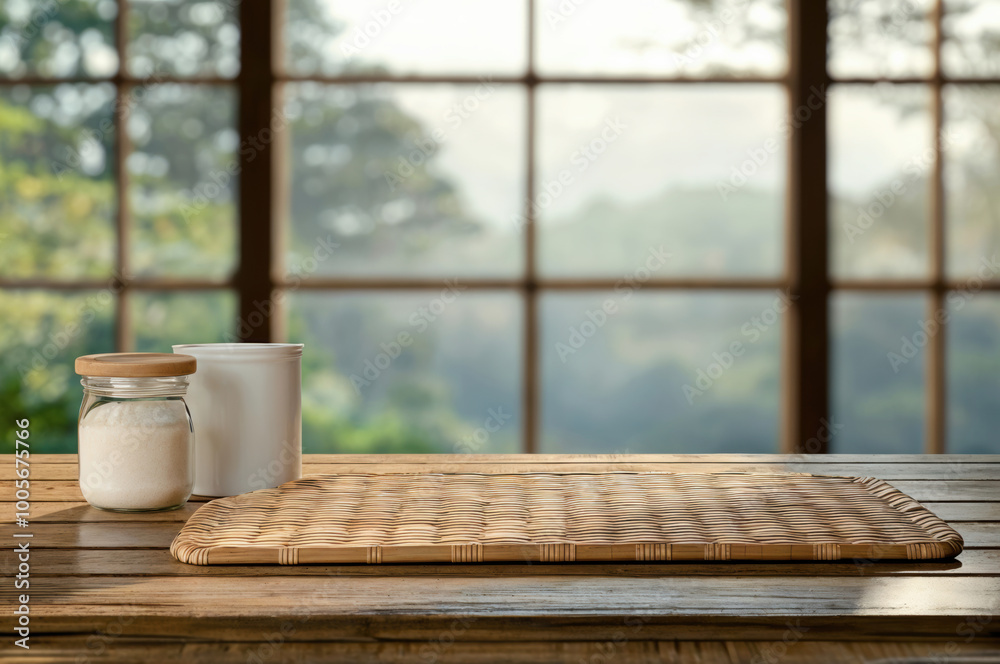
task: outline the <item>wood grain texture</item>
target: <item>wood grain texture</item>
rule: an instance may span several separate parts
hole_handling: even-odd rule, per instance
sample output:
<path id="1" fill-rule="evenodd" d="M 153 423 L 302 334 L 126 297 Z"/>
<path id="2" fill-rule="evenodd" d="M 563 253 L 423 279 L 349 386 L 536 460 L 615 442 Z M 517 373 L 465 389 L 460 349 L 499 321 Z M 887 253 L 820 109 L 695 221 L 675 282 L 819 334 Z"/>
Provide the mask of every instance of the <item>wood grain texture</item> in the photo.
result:
<path id="1" fill-rule="evenodd" d="M 980 480 L 931 480 L 893 480 L 889 483 L 902 492 L 921 502 L 1000 502 L 1000 481 Z M 77 480 L 31 480 L 32 502 L 85 502 Z M 505 466 L 493 465 L 487 466 L 448 466 L 434 471 L 444 472 L 505 472 Z M 14 495 L 14 480 L 0 480 L 0 495 Z M 628 466 L 621 469 L 630 472 L 655 472 L 656 468 L 648 464 L 637 466 Z M 344 473 L 369 472 L 370 468 L 355 466 L 347 466 L 338 470 Z M 539 469 L 534 466 L 515 465 L 509 472 L 534 472 Z M 589 466 L 585 468 L 571 468 L 578 472 L 601 471 L 602 467 Z M 190 502 L 201 503 L 210 501 L 212 497 L 192 496 Z M 409 466 L 403 469 L 407 472 L 423 472 L 415 467 Z M 876 477 L 877 469 L 870 469 L 876 472 L 860 474 Z M 557 472 L 560 468 L 546 467 L 546 471 Z"/>
<path id="2" fill-rule="evenodd" d="M 969 616 L 988 616 L 981 634 L 990 638 L 1000 637 L 1000 579 L 994 577 L 922 578 L 783 578 L 766 580 L 736 577 L 710 578 L 502 577 L 391 578 L 387 577 L 70 577 L 34 580 L 32 616 L 44 630 L 60 633 L 89 633 L 97 625 L 124 615 L 131 621 L 121 629 L 125 635 L 259 640 L 262 631 L 297 620 L 296 640 L 384 639 L 421 640 L 432 637 L 460 617 L 469 621 L 465 640 L 509 637 L 513 629 L 522 640 L 589 640 L 610 638 L 626 616 L 644 618 L 643 633 L 650 639 L 717 639 L 728 633 L 733 639 L 772 638 L 785 630 L 788 619 L 797 619 L 810 629 L 810 638 L 858 639 L 877 634 L 902 638 L 954 638 L 958 626 Z M 14 616 L 0 616 L 0 629 L 9 632 Z M 0 596 L 8 604 L 15 591 L 4 587 Z"/>
<path id="3" fill-rule="evenodd" d="M 245 662 L 259 652 L 263 661 L 432 661 L 436 662 L 551 661 L 637 662 L 656 661 L 748 662 L 778 654 L 790 620 L 808 629 L 776 662 L 859 662 L 906 656 L 986 655 L 999 649 L 1000 584 L 1000 481 L 991 478 L 999 456 L 959 456 L 615 455 L 305 456 L 306 472 L 435 472 L 446 467 L 472 471 L 665 469 L 798 471 L 893 478 L 890 484 L 927 504 L 931 511 L 951 522 L 972 546 L 951 561 L 731 562 L 492 563 L 196 566 L 176 562 L 165 547 L 205 498 L 175 512 L 134 515 L 102 512 L 85 505 L 76 485 L 74 455 L 32 455 L 31 527 L 32 661 L 139 661 Z M 13 463 L 8 455 L 0 460 L 0 522 L 13 519 Z M 619 648 L 625 621 L 639 618 L 643 629 Z M 0 562 L 6 575 L 17 562 L 11 547 L 2 548 Z M 7 662 L 20 655 L 7 640 L 0 644 L 0 658 Z M 9 605 L 14 588 L 0 588 L 0 600 Z M 3 615 L 0 627 L 9 631 L 11 615 Z M 11 542 L 9 526 L 0 535 Z M 877 638 L 881 643 L 853 643 Z"/>
<path id="4" fill-rule="evenodd" d="M 595 642 L 464 642 L 452 640 L 453 633 L 464 629 L 460 622 L 452 629 L 424 642 L 344 643 L 319 643 L 288 641 L 281 630 L 266 634 L 268 641 L 214 643 L 135 640 L 103 634 L 93 637 L 65 636 L 47 637 L 44 644 L 33 646 L 30 656 L 0 645 L 0 653 L 7 664 L 36 664 L 40 661 L 77 664 L 81 657 L 92 663 L 131 661 L 137 663 L 175 661 L 191 664 L 242 664 L 258 661 L 274 664 L 302 664 L 309 662 L 336 664 L 383 664 L 420 662 L 434 664 L 535 664 L 539 662 L 577 664 L 736 664 L 780 662 L 784 664 L 861 664 L 868 662 L 942 662 L 981 664 L 1000 660 L 1000 649 L 988 642 L 919 643 L 810 641 L 795 641 L 791 629 L 788 639 L 775 641 L 657 641 L 633 638 L 630 625 L 623 625 L 617 638 Z"/>
<path id="5" fill-rule="evenodd" d="M 196 357 L 187 355 L 168 353 L 134 353 L 104 353 L 77 357 L 75 361 L 75 373 L 82 376 L 111 377 L 170 377 L 191 375 L 195 373 L 197 365 Z"/>
<path id="6" fill-rule="evenodd" d="M 939 561 L 887 561 L 862 559 L 840 562 L 819 561 L 811 562 L 661 562 L 581 563 L 570 565 L 545 565 L 521 563 L 472 564 L 387 564 L 372 566 L 363 564 L 325 565 L 197 566 L 180 563 L 164 547 L 155 549 L 117 548 L 111 556 L 107 549 L 65 548 L 35 550 L 31 558 L 36 564 L 32 576 L 280 576 L 359 576 L 363 577 L 398 576 L 440 577 L 445 576 L 493 577 L 504 576 L 596 576 L 619 577 L 722 576 L 803 577 L 884 576 L 979 576 L 1000 574 L 1000 548 L 966 549 L 956 559 Z M 14 552 L 0 551 L 0 570 L 11 574 L 16 563 Z"/>
<path id="7" fill-rule="evenodd" d="M 269 564 L 455 562 L 559 562 L 713 560 L 834 560 L 867 558 L 923 560 L 955 557 L 964 547 L 961 535 L 918 503 L 879 479 L 798 474 L 610 472 L 606 473 L 408 474 L 345 474 L 308 476 L 277 488 L 211 501 L 191 516 L 171 545 L 171 553 L 183 562 L 194 564 Z"/>
<path id="8" fill-rule="evenodd" d="M 457 463 L 548 464 L 587 462 L 608 465 L 622 463 L 795 463 L 811 464 L 860 463 L 870 467 L 888 464 L 952 465 L 957 464 L 1000 464 L 1000 455 L 966 454 L 933 455 L 919 454 L 824 454 L 820 455 L 798 454 L 531 454 L 305 454 L 303 464 L 334 464 L 339 465 L 360 463 L 378 465 L 430 465 L 438 468 L 441 464 Z M 78 464 L 77 454 L 33 454 L 32 459 L 45 464 Z"/>
<path id="9" fill-rule="evenodd" d="M 36 523 L 30 528 L 33 534 L 32 547 L 36 549 L 112 549 L 122 551 L 133 549 L 168 549 L 181 527 L 181 522 L 159 521 L 120 520 L 70 523 Z M 994 522 L 958 522 L 951 525 L 965 542 L 965 551 L 958 555 L 964 560 L 965 552 L 971 549 L 1000 548 L 1000 529 Z M 12 542 L 11 535 L 21 530 L 10 524 L 0 524 L 0 538 Z M 635 557 L 614 562 L 637 561 Z M 670 562 L 698 562 L 689 560 L 675 560 Z M 524 563 L 529 561 L 518 559 L 510 562 Z M 871 556 L 856 556 L 860 559 L 871 559 Z M 884 562 L 892 558 L 880 557 Z M 0 548 L 0 560 L 4 552 Z M 579 561 L 591 563 L 602 561 Z"/>
<path id="10" fill-rule="evenodd" d="M 202 505 L 203 501 L 192 501 L 178 510 L 134 514 L 111 512 L 92 508 L 86 502 L 33 502 L 31 508 L 31 520 L 35 523 L 144 522 L 164 522 L 183 523 Z M 952 524 L 964 522 L 985 522 L 1000 521 L 1000 502 L 921 502 L 925 507 L 940 518 Z M 13 503 L 0 502 L 0 524 L 13 523 L 16 511 Z"/>
<path id="11" fill-rule="evenodd" d="M 623 468 L 660 472 L 714 473 L 725 472 L 775 473 L 798 472 L 843 476 L 874 476 L 884 480 L 1000 480 L 1000 463 L 879 463 L 874 466 L 870 463 L 839 463 L 788 462 L 776 463 L 754 462 L 659 462 L 623 460 L 617 463 Z M 497 472 L 497 468 L 532 472 L 578 470 L 599 471 L 606 467 L 608 461 L 546 462 L 527 462 L 523 457 L 517 462 L 478 461 L 473 462 L 460 456 L 445 455 L 436 469 L 457 469 L 469 472 Z M 303 475 L 362 472 L 367 473 L 392 472 L 426 472 L 427 464 L 390 462 L 384 463 L 353 462 L 347 461 L 322 463 L 309 461 L 303 463 Z M 77 463 L 39 461 L 31 474 L 34 480 L 79 480 Z M 13 465 L 0 467 L 0 480 L 16 480 Z M 317 455 L 305 455 L 307 459 Z"/>

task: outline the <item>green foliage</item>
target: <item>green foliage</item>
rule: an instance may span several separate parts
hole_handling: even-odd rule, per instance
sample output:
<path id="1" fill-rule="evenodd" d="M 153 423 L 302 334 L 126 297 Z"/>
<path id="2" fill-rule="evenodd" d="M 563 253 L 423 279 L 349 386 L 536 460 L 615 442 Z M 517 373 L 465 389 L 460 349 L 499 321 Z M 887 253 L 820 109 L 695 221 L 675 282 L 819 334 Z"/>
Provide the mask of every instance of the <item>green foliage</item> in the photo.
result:
<path id="1" fill-rule="evenodd" d="M 102 133 L 101 122 L 109 120 L 110 95 L 100 89 L 83 92 L 83 86 L 61 86 L 60 90 L 44 89 L 25 99 L 23 91 L 0 92 L 0 197 L 0 274 L 9 277 L 32 277 L 43 274 L 55 277 L 70 278 L 110 276 L 114 241 L 112 220 L 114 192 L 108 169 L 100 164 L 106 157 L 109 138 Z M 68 126 L 56 121 L 64 118 L 53 110 L 49 118 L 39 117 L 20 103 L 44 102 L 42 108 L 52 108 L 61 100 L 79 109 Z"/>
<path id="2" fill-rule="evenodd" d="M 80 355 L 108 350 L 111 345 L 113 303 L 109 292 L 96 292 L 68 295 L 39 291 L 0 291 L 0 368 L 0 452 L 12 452 L 14 445 L 13 429 L 15 420 L 27 417 L 31 422 L 33 450 L 37 452 L 76 452 L 76 420 L 82 396 L 79 379 L 73 372 L 73 360 Z"/>
<path id="3" fill-rule="evenodd" d="M 293 87 L 294 104 L 289 104 L 293 125 L 291 133 L 292 169 L 288 182 L 291 213 L 292 263 L 311 254 L 318 238 L 327 238 L 333 231 L 340 246 L 337 257 L 343 260 L 386 253 L 423 257 L 429 249 L 460 236 L 486 233 L 486 229 L 463 210 L 459 194 L 452 183 L 434 172 L 432 165 L 437 144 L 427 138 L 429 130 L 398 107 L 387 90 L 303 84 Z"/>
<path id="4" fill-rule="evenodd" d="M 484 421 L 483 407 L 519 404 L 519 319 L 502 302 L 463 306 L 477 315 L 431 327 L 368 392 L 357 392 L 349 377 L 389 333 L 408 328 L 395 314 L 411 306 L 402 299 L 374 307 L 375 295 L 357 305 L 295 293 L 289 298 L 288 339 L 303 342 L 303 430 L 306 452 L 450 452 Z M 395 173 L 429 131 L 380 87 L 297 84 L 288 88 L 289 141 L 290 265 L 294 272 L 314 250 L 313 240 L 340 228 L 338 260 L 380 255 L 407 256 L 430 264 L 456 237 L 476 237 L 488 231 L 462 204 L 462 192 L 435 169 L 435 154 L 406 162 L 410 174 L 390 187 L 385 173 Z M 565 451 L 774 451 L 779 390 L 778 335 L 772 335 L 694 409 L 676 401 L 681 387 L 706 365 L 703 337 L 718 332 L 697 322 L 711 319 L 710 304 L 698 304 L 666 317 L 636 314 L 591 342 L 562 382 L 544 384 L 544 446 Z M 113 262 L 115 201 L 113 124 L 120 116 L 110 84 L 4 88 L 0 96 L 0 274 L 6 277 L 110 280 Z M 236 181 L 218 183 L 239 151 L 233 91 L 219 86 L 159 85 L 152 81 L 129 107 L 131 263 L 143 275 L 226 277 L 236 268 Z M 740 205 L 746 222 L 732 230 L 715 189 L 668 191 L 636 205 L 595 199 L 571 219 L 554 220 L 553 241 L 540 246 L 543 262 L 559 261 L 568 272 L 631 264 L 654 230 L 677 255 L 668 269 L 687 274 L 724 265 L 730 273 L 760 274 L 779 261 L 778 197 L 747 187 L 728 205 Z M 94 292 L 0 291 L 0 453 L 13 451 L 13 421 L 29 417 L 35 452 L 74 452 L 81 390 L 72 365 L 75 356 L 113 350 L 115 302 L 111 288 Z M 839 343 L 846 353 L 838 369 L 854 405 L 845 435 L 872 452 L 909 451 L 922 436 L 922 378 L 895 381 L 883 359 L 898 330 L 916 331 L 920 314 L 904 306 L 847 316 Z M 106 0 L 60 0 L 54 14 L 28 3 L 0 3 L 0 39 L 14 39 L 22 59 L 3 75 L 109 75 L 117 66 L 110 50 L 114 4 Z M 231 12 L 215 11 L 209 2 L 137 4 L 129 18 L 134 69 L 234 76 L 237 37 Z M 994 452 L 1000 315 L 984 294 L 962 321 L 949 348 L 951 440 L 962 452 Z M 135 293 L 129 309 L 137 349 L 167 351 L 172 343 L 223 341 L 237 325 L 233 293 Z M 961 237 L 987 255 L 996 249 L 1000 216 L 996 158 L 956 159 L 966 196 L 949 196 L 949 214 L 973 218 Z M 290 4 L 288 35 L 293 57 L 308 69 L 323 61 L 314 46 L 341 29 L 317 3 Z M 868 237 L 893 246 L 905 235 L 924 204 L 920 180 Z M 987 156 L 1000 145 L 995 96 L 982 96 L 945 111 L 977 126 Z M 554 307 L 543 328 L 562 330 L 580 319 L 579 307 Z M 490 450 L 514 451 L 519 434 L 516 418 L 490 439 Z M 543 382 L 563 369 L 547 347 L 542 354 Z M 718 0 L 696 0 L 690 10 L 706 19 L 719 10 Z M 586 236 L 600 256 L 577 251 L 572 238 Z M 834 200 L 833 207 L 849 215 L 862 201 Z M 680 332 L 664 333 L 669 323 L 686 316 Z M 677 386 L 677 395 L 664 395 L 663 385 Z"/>
<path id="5" fill-rule="evenodd" d="M 48 76 L 71 77 L 75 75 L 99 76 L 114 74 L 117 58 L 111 45 L 115 42 L 113 19 L 117 10 L 113 0 L 59 0 L 52 2 L 36 1 L 28 2 L 0 2 L 0 40 L 12 45 L 19 51 L 20 57 L 7 72 L 0 71 L 8 76 L 19 76 L 32 73 Z"/>

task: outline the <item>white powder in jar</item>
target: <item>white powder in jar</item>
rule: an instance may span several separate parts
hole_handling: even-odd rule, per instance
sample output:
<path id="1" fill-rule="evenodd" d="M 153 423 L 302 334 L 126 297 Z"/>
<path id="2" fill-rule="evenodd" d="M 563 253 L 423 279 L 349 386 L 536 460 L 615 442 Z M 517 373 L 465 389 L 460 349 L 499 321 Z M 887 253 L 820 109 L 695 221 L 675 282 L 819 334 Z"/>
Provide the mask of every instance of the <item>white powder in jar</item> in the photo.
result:
<path id="1" fill-rule="evenodd" d="M 80 484 L 83 495 L 90 504 L 106 509 L 143 510 L 163 509 L 182 505 L 190 495 L 193 484 L 193 437 L 186 408 L 182 400 L 112 401 L 100 402 L 85 415 L 79 426 L 79 450 Z"/>

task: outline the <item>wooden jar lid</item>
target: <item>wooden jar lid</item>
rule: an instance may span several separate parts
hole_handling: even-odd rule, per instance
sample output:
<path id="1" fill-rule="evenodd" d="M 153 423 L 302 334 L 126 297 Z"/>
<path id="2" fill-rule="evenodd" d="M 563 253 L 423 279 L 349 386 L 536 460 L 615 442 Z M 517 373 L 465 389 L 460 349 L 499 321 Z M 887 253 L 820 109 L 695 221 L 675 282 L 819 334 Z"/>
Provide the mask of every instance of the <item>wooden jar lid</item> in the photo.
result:
<path id="1" fill-rule="evenodd" d="M 189 375 L 195 373 L 197 364 L 195 357 L 181 354 L 159 353 L 105 353 L 78 357 L 75 362 L 75 371 L 78 375 L 104 377 L 167 377 Z"/>

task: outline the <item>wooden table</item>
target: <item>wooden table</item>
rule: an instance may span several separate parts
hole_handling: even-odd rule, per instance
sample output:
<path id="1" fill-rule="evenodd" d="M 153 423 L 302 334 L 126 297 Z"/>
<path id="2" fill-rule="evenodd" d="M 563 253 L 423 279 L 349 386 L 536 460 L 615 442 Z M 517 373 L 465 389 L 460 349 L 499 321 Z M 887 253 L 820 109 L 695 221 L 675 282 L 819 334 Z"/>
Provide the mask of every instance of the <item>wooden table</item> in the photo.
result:
<path id="1" fill-rule="evenodd" d="M 858 662 L 884 658 L 911 658 L 915 661 L 1000 661 L 1000 456 L 556 455 L 307 455 L 304 473 L 451 471 L 621 470 L 802 472 L 880 477 L 920 501 L 962 533 L 967 547 L 957 560 L 943 562 L 523 564 L 197 567 L 177 563 L 167 550 L 175 534 L 204 498 L 174 512 L 130 515 L 97 511 L 82 501 L 74 455 L 34 455 L 31 459 L 31 514 L 29 528 L 14 527 L 14 462 L 9 454 L 0 465 L 4 537 L 3 640 L 0 650 L 4 661 L 157 661 L 175 658 L 186 662 L 374 661 L 461 662 L 528 661 L 613 662 Z M 30 652 L 14 646 L 12 609 L 18 593 L 30 593 Z M 30 533 L 30 590 L 14 590 L 11 578 L 17 570 L 14 533 Z"/>

